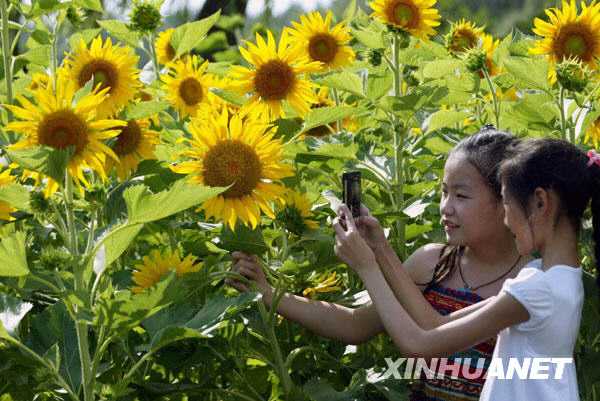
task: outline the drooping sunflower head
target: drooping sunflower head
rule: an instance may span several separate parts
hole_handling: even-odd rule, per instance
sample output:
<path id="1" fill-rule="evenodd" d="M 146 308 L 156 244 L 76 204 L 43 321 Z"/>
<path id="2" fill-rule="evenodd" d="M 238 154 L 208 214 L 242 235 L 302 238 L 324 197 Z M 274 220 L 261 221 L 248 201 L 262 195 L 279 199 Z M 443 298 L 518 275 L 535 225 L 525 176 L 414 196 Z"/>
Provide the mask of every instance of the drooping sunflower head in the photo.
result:
<path id="1" fill-rule="evenodd" d="M 440 16 L 438 11 L 434 6 L 438 0 L 375 0 L 369 3 L 370 7 L 374 10 L 373 15 L 386 24 L 403 30 L 418 38 L 426 40 L 431 36 L 435 34 L 435 27 L 440 26 Z"/>
<path id="2" fill-rule="evenodd" d="M 108 157 L 106 170 L 108 172 L 114 167 L 120 180 L 123 181 L 129 177 L 137 168 L 140 162 L 144 160 L 155 159 L 154 150 L 159 141 L 158 132 L 149 129 L 150 124 L 149 120 L 142 119 L 140 120 L 131 120 L 127 121 L 127 125 L 119 129 L 119 133 L 111 147 L 114 152 L 118 157 L 118 162 Z"/>
<path id="3" fill-rule="evenodd" d="M 155 49 L 158 60 L 160 64 L 166 65 L 175 60 L 176 55 L 176 51 L 171 42 L 172 37 L 175 30 L 171 28 L 163 31 L 159 34 L 155 42 Z"/>
<path id="4" fill-rule="evenodd" d="M 284 224 L 287 230 L 297 235 L 301 235 L 308 229 L 314 229 L 318 228 L 318 223 L 314 220 L 312 220 L 311 204 L 305 193 L 301 193 L 290 189 L 284 193 L 283 200 L 278 209 L 279 209 L 276 216 L 277 220 Z"/>
<path id="5" fill-rule="evenodd" d="M 210 103 L 214 95 L 209 92 L 209 88 L 216 86 L 216 81 L 211 74 L 205 73 L 208 66 L 208 61 L 204 61 L 201 65 L 197 56 L 193 56 L 171 63 L 169 72 L 162 77 L 164 84 L 164 89 L 167 93 L 167 98 L 180 115 L 181 119 L 189 116 L 193 117 L 197 115 L 202 105 Z"/>
<path id="6" fill-rule="evenodd" d="M 175 172 L 186 174 L 192 182 L 212 187 L 231 187 L 216 197 L 205 202 L 201 207 L 208 218 L 215 218 L 224 222 L 234 229 L 237 219 L 253 228 L 257 226 L 262 212 L 271 218 L 275 218 L 272 202 L 282 199 L 283 189 L 278 182 L 281 178 L 293 175 L 292 168 L 283 162 L 283 147 L 280 140 L 273 139 L 274 131 L 261 119 L 255 118 L 250 114 L 243 118 L 239 115 L 229 116 L 225 108 L 220 114 L 209 115 L 205 118 L 192 120 L 189 129 L 192 139 L 188 141 L 189 149 L 182 154 L 190 159 L 172 167 Z"/>
<path id="7" fill-rule="evenodd" d="M 592 68 L 596 67 L 596 58 L 600 56 L 600 3 L 593 2 L 589 5 L 581 1 L 581 13 L 578 12 L 575 0 L 568 2 L 563 0 L 561 9 L 553 8 L 544 10 L 550 21 L 545 21 L 539 18 L 535 18 L 533 32 L 542 37 L 529 52 L 533 54 L 546 55 L 552 66 L 566 58 L 576 58 L 585 63 Z M 549 77 L 552 82 L 556 82 L 556 72 L 552 67 L 549 72 Z"/>
<path id="8" fill-rule="evenodd" d="M 57 76 L 56 89 L 51 79 L 47 87 L 41 87 L 33 91 L 34 103 L 22 96 L 17 96 L 20 106 L 5 105 L 8 109 L 12 111 L 17 120 L 8 123 L 6 129 L 21 135 L 21 139 L 11 147 L 19 149 L 24 149 L 43 145 L 58 149 L 72 148 L 74 152 L 69 161 L 68 168 L 69 173 L 78 184 L 89 185 L 85 177 L 84 172 L 89 169 L 95 171 L 102 179 L 106 178 L 104 166 L 107 157 L 117 158 L 114 152 L 103 142 L 119 134 L 118 127 L 125 125 L 125 121 L 115 120 L 101 120 L 96 118 L 96 109 L 105 99 L 108 89 L 95 90 L 79 99 L 75 99 L 75 94 L 78 89 L 77 83 L 72 81 L 66 73 L 60 72 Z M 50 186 L 57 189 L 55 183 Z"/>
<path id="9" fill-rule="evenodd" d="M 173 270 L 179 278 L 186 273 L 198 271 L 202 265 L 201 263 L 194 263 L 194 256 L 188 255 L 182 259 L 178 250 L 173 251 L 169 250 L 160 251 L 155 249 L 151 251 L 149 255 L 143 257 L 142 262 L 135 266 L 136 270 L 133 273 L 132 278 L 136 286 L 132 288 L 132 292 L 139 293 L 151 287 L 157 283 L 167 274 Z"/>
<path id="10" fill-rule="evenodd" d="M 148 33 L 153 32 L 158 29 L 161 23 L 160 2 L 152 1 L 134 0 L 132 9 L 130 15 L 130 22 L 129 29 L 142 33 Z"/>
<path id="11" fill-rule="evenodd" d="M 323 62 L 323 69 L 333 69 L 343 67 L 351 64 L 355 57 L 354 50 L 347 44 L 351 39 L 349 30 L 344 23 L 340 23 L 331 28 L 333 15 L 330 10 L 324 19 L 319 12 L 314 12 L 300 17 L 300 23 L 292 22 L 293 28 L 289 32 L 296 45 L 301 47 L 304 54 L 312 61 Z"/>
<path id="12" fill-rule="evenodd" d="M 0 200 L 0 220 L 11 221 L 15 218 L 10 214 L 16 211 L 9 203 Z M 15 177 L 11 175 L 11 170 L 9 169 L 0 172 L 0 187 L 7 186 L 15 182 Z"/>
<path id="13" fill-rule="evenodd" d="M 72 81 L 77 83 L 79 89 L 83 87 L 89 80 L 93 81 L 94 88 L 107 89 L 107 95 L 102 103 L 97 106 L 97 114 L 100 119 L 113 116 L 133 99 L 141 84 L 138 78 L 140 72 L 137 68 L 138 58 L 129 47 L 113 46 L 111 39 L 107 38 L 103 43 L 101 36 L 93 39 L 89 48 L 82 39 L 77 49 L 72 53 L 68 55 L 64 62 L 66 68 L 62 69 Z"/>
<path id="14" fill-rule="evenodd" d="M 480 39 L 483 33 L 483 27 L 478 27 L 473 23 L 463 19 L 456 23 L 452 23 L 450 30 L 445 37 L 445 45 L 449 52 L 456 55 L 461 53 L 464 51 L 477 46 Z"/>
<path id="15" fill-rule="evenodd" d="M 313 85 L 303 74 L 321 70 L 322 63 L 307 60 L 302 54 L 303 50 L 298 46 L 291 46 L 289 31 L 284 29 L 277 47 L 273 34 L 268 30 L 266 42 L 260 35 L 256 34 L 256 44 L 248 42 L 247 49 L 240 47 L 240 51 L 245 60 L 252 65 L 251 69 L 240 66 L 233 66 L 230 73 L 230 87 L 234 90 L 244 94 L 251 94 L 251 97 L 242 108 L 241 113 L 245 114 L 252 110 L 253 112 L 273 119 L 284 116 L 283 102 L 287 102 L 300 116 L 304 116 L 310 109 L 310 105 L 316 100 L 312 90 Z"/>

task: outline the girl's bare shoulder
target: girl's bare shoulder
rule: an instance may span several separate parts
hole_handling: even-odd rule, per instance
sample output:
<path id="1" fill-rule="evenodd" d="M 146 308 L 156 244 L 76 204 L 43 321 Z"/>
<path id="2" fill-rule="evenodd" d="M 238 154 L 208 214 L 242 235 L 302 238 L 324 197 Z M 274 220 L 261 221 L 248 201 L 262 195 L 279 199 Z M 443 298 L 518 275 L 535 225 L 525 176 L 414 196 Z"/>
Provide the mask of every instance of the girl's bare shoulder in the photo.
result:
<path id="1" fill-rule="evenodd" d="M 440 257 L 440 254 L 445 245 L 440 243 L 429 243 L 419 248 L 409 256 L 407 260 L 402 264 L 415 283 L 428 283 L 433 276 L 435 267 Z"/>

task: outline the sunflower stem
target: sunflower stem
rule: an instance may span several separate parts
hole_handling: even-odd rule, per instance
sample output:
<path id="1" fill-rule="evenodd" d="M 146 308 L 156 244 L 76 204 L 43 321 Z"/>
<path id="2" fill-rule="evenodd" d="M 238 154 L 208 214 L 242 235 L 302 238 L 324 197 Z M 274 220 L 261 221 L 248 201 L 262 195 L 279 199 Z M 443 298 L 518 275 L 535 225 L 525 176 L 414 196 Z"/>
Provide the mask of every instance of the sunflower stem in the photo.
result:
<path id="1" fill-rule="evenodd" d="M 559 100 L 559 107 L 561 122 L 561 137 L 563 140 L 567 140 L 567 127 L 564 106 L 564 95 L 565 89 L 561 86 L 560 85 Z"/>
<path id="2" fill-rule="evenodd" d="M 499 117 L 500 119 L 500 104 L 492 81 L 485 65 L 482 70 L 490 91 L 493 100 L 495 120 L 496 124 L 496 129 L 500 130 Z"/>
<path id="3" fill-rule="evenodd" d="M 157 57 L 155 49 L 153 44 L 154 42 L 152 34 L 148 34 L 147 38 L 149 49 L 151 56 L 155 74 L 155 78 L 158 82 L 159 78 L 159 66 Z"/>
<path id="4" fill-rule="evenodd" d="M 8 104 L 13 104 L 12 78 L 11 59 L 12 57 L 9 34 L 9 12 L 6 0 L 0 0 L 0 10 L 2 26 L 1 28 L 3 61 L 7 99 Z"/>
<path id="5" fill-rule="evenodd" d="M 403 187 L 404 183 L 403 164 L 403 151 L 405 130 L 399 118 L 396 115 L 392 120 L 393 133 L 394 137 L 394 182 L 396 205 L 396 209 L 399 213 L 403 208 L 404 198 Z M 403 79 L 400 62 L 400 39 L 397 33 L 393 35 L 393 61 L 394 93 L 395 97 L 399 97 L 403 95 L 402 90 L 402 83 Z M 397 234 L 396 239 L 397 249 L 400 253 L 402 258 L 404 257 L 403 253 L 405 233 L 405 224 L 404 219 L 399 216 L 396 220 L 396 226 Z"/>

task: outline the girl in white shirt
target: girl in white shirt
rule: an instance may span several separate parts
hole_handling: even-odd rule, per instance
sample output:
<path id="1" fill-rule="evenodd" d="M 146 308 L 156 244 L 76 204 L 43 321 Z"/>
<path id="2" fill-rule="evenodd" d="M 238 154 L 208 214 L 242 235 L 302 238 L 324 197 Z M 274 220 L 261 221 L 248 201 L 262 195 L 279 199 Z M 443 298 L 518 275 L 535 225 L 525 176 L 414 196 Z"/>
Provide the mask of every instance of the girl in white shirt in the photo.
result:
<path id="1" fill-rule="evenodd" d="M 574 363 L 570 362 L 579 327 L 583 300 L 582 272 L 578 253 L 577 240 L 583 214 L 591 200 L 596 261 L 600 259 L 600 156 L 592 151 L 587 155 L 570 143 L 554 139 L 538 139 L 525 141 L 515 146 L 512 157 L 503 162 L 499 170 L 505 211 L 505 223 L 513 233 L 519 253 L 525 256 L 537 251 L 542 257 L 521 270 L 516 278 L 506 280 L 498 295 L 443 317 L 433 309 L 401 268 L 396 268 L 396 277 L 386 280 L 376 259 L 357 227 L 370 227 L 363 232 L 376 232 L 382 228 L 373 216 L 360 216 L 355 223 L 346 205 L 342 206 L 334 225 L 336 232 L 335 253 L 360 275 L 368 291 L 387 332 L 404 355 L 416 357 L 438 357 L 447 355 L 498 335 L 494 354 L 505 371 L 511 357 L 522 367 L 528 359 L 531 363 L 525 377 L 506 379 L 489 371 L 480 399 L 488 401 L 529 401 L 574 401 L 579 399 Z M 398 267 L 402 262 L 392 257 L 382 263 Z M 400 294 L 399 303 L 393 293 Z"/>

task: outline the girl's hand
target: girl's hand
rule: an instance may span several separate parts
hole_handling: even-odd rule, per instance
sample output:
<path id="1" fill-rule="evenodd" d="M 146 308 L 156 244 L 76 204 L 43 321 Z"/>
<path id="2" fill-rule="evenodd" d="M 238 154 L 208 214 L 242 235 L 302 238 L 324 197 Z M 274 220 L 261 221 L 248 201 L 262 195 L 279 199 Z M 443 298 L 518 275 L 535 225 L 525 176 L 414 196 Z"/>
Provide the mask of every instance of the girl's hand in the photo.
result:
<path id="1" fill-rule="evenodd" d="M 388 243 L 383 229 L 377 219 L 371 215 L 369 209 L 365 206 L 361 204 L 360 216 L 355 219 L 356 225 L 361 236 L 366 242 L 371 249 L 375 252 L 385 247 Z"/>
<path id="2" fill-rule="evenodd" d="M 360 234 L 351 213 L 346 205 L 342 205 L 338 210 L 338 216 L 334 220 L 333 227 L 336 232 L 336 243 L 334 247 L 335 254 L 344 262 L 350 266 L 354 270 L 359 273 L 376 265 L 375 255 L 367 243 Z M 341 218 L 344 219 L 345 225 L 341 225 Z"/>
<path id="3" fill-rule="evenodd" d="M 258 290 L 263 296 L 268 297 L 272 295 L 273 290 L 267 280 L 262 267 L 260 264 L 256 255 L 249 255 L 243 252 L 237 251 L 232 252 L 233 262 L 231 271 L 236 272 L 247 278 L 247 279 L 255 282 Z M 242 292 L 247 292 L 251 290 L 241 281 L 233 278 L 228 278 L 224 282 Z"/>

